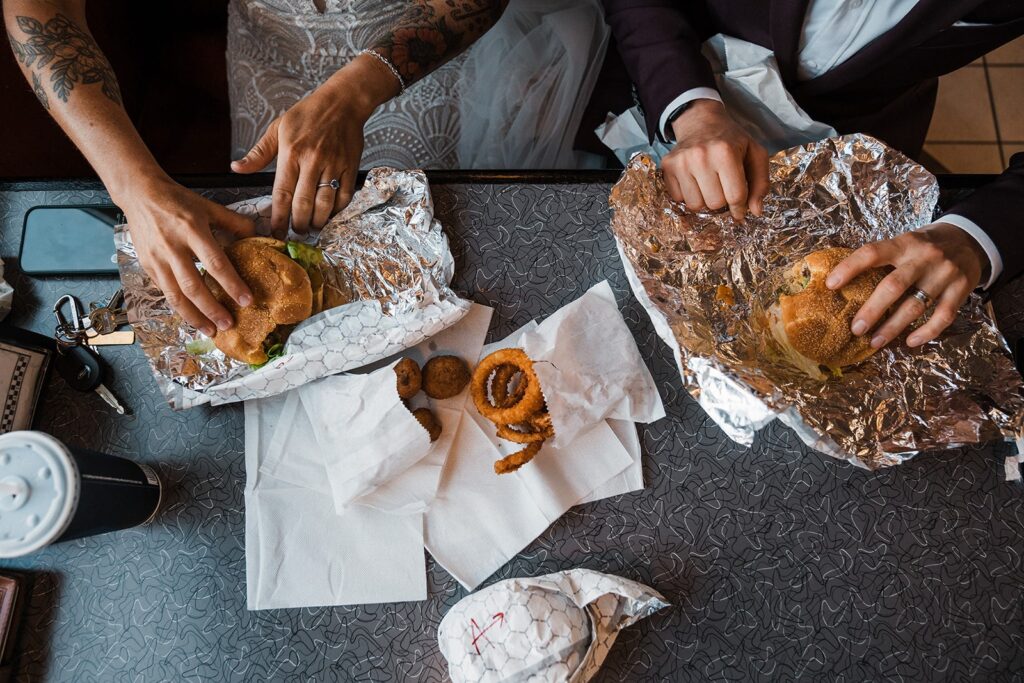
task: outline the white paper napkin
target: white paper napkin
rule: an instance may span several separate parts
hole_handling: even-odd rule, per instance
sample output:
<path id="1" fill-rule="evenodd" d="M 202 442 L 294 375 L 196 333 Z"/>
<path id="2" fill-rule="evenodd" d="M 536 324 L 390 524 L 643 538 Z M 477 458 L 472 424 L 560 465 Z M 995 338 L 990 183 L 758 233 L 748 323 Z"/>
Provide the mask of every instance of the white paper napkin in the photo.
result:
<path id="1" fill-rule="evenodd" d="M 310 429 L 294 397 L 280 396 L 245 403 L 245 449 L 247 480 L 245 495 L 245 532 L 247 603 L 249 610 L 423 600 L 427 597 L 421 515 L 396 516 L 354 505 L 343 515 L 336 515 L 331 495 L 267 475 L 259 466 L 270 450 L 283 446 L 286 463 L 301 463 L 294 471 L 284 470 L 289 478 L 300 480 L 316 470 L 300 458 L 302 439 L 290 439 Z M 287 400 L 292 400 L 291 416 L 284 411 Z"/>
<path id="2" fill-rule="evenodd" d="M 425 545 L 435 560 L 466 587 L 472 590 L 537 538 L 568 509 L 632 465 L 632 459 L 606 423 L 602 422 L 562 450 L 546 446 L 530 464 L 511 474 L 495 475 L 492 464 L 499 456 L 495 437 L 489 436 L 485 429 L 493 433 L 493 425 L 480 417 L 463 420 L 453 451 L 457 456 L 449 459 L 444 471 L 438 493 L 425 518 Z"/>
<path id="3" fill-rule="evenodd" d="M 322 492 L 328 482 L 339 513 L 356 503 L 396 514 L 409 514 L 425 510 L 436 490 L 441 469 L 454 440 L 469 394 L 468 389 L 450 399 L 434 400 L 418 394 L 407 409 L 398 396 L 393 368 L 398 359 L 389 359 L 384 366 L 366 373 L 338 375 L 312 383 L 291 392 L 302 401 L 289 398 L 283 408 L 286 420 L 301 420 L 309 428 L 293 430 L 293 449 L 272 448 L 261 468 L 266 474 Z M 422 365 L 433 355 L 456 355 L 471 363 L 479 356 L 493 309 L 475 304 L 462 320 L 429 340 L 401 353 Z M 409 409 L 429 406 L 443 427 L 439 440 L 432 443 Z"/>
<path id="4" fill-rule="evenodd" d="M 300 394 L 303 407 L 312 424 L 318 452 L 323 458 L 336 509 L 340 514 L 357 499 L 375 490 L 426 456 L 431 447 L 429 436 L 399 397 L 394 369 L 395 361 L 369 374 L 350 374 L 326 378 L 302 387 Z"/>
<path id="5" fill-rule="evenodd" d="M 443 473 L 438 496 L 425 518 L 425 542 L 433 557 L 468 589 L 477 586 L 539 536 L 572 505 L 643 488 L 639 443 L 632 420 L 652 421 L 665 415 L 658 391 L 617 308 L 611 288 L 603 281 L 576 301 L 560 309 L 539 325 L 531 322 L 507 338 L 483 347 L 481 358 L 500 348 L 520 346 L 532 357 L 556 428 L 556 438 L 546 443 L 534 460 L 514 473 L 499 476 L 492 473 L 495 449 L 502 457 L 523 447 L 496 438 L 494 426 L 470 406 L 453 451 L 458 457 L 450 459 Z M 567 415 L 560 426 L 554 410 L 579 411 L 580 415 Z M 572 439 L 557 439 L 562 426 L 574 434 Z M 616 433 L 609 424 L 608 417 L 616 418 Z"/>
<path id="6" fill-rule="evenodd" d="M 626 420 L 620 420 L 610 419 L 606 421 L 632 459 L 632 464 L 622 472 L 598 487 L 582 499 L 576 504 L 588 503 L 644 489 L 642 462 L 642 452 L 636 423 Z"/>
<path id="7" fill-rule="evenodd" d="M 523 334 L 519 343 L 534 362 L 534 370 L 544 391 L 555 432 L 551 445 L 562 447 L 570 443 L 583 431 L 608 418 L 623 419 L 645 423 L 652 422 L 666 415 L 656 386 L 633 337 L 619 311 L 612 291 L 606 280 L 593 287 L 577 300 L 561 308 L 546 319 L 534 330 Z"/>
<path id="8" fill-rule="evenodd" d="M 411 401 L 412 408 L 429 406 L 443 427 L 441 435 L 424 457 L 406 470 L 359 500 L 359 504 L 398 514 L 425 511 L 435 495 L 445 462 L 450 453 L 458 453 L 453 446 L 467 407 L 473 410 L 468 387 L 457 396 L 446 399 L 427 399 L 422 393 Z M 471 366 L 480 355 L 494 309 L 474 303 L 468 314 L 455 325 L 404 353 L 422 366 L 429 358 L 440 355 L 454 355 L 464 359 Z"/>

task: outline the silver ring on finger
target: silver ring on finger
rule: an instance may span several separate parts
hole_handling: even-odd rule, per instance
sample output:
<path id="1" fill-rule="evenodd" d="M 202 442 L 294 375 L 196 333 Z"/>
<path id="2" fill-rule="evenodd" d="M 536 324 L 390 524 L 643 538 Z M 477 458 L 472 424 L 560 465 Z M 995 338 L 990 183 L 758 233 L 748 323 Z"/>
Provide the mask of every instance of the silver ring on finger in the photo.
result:
<path id="1" fill-rule="evenodd" d="M 921 302 L 925 308 L 929 308 L 933 302 L 933 298 L 927 293 L 920 288 L 914 287 L 912 290 L 911 296 Z"/>
<path id="2" fill-rule="evenodd" d="M 340 188 L 340 180 L 336 178 L 332 178 L 324 182 L 317 184 L 317 189 L 325 187 L 329 187 L 336 191 Z"/>

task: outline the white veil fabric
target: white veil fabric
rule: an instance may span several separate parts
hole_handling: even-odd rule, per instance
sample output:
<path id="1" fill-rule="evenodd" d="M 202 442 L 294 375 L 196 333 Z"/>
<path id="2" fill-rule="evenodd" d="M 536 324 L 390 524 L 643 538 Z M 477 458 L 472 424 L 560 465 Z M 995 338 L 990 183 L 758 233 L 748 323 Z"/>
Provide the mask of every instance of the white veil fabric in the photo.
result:
<path id="1" fill-rule="evenodd" d="M 457 147 L 458 167 L 481 169 L 570 168 L 593 165 L 590 155 L 572 150 L 575 137 L 601 68 L 610 36 L 599 0 L 511 0 L 500 21 L 471 48 L 461 67 L 458 104 L 461 129 Z"/>

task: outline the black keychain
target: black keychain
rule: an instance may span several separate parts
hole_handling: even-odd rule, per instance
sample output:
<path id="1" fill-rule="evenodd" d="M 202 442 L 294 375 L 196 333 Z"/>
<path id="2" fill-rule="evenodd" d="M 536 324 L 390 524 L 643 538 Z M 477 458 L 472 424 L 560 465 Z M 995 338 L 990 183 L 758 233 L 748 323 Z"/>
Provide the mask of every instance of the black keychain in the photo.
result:
<path id="1" fill-rule="evenodd" d="M 104 374 L 104 367 L 102 361 L 96 352 L 85 346 L 79 345 L 63 348 L 55 358 L 55 368 L 71 388 L 83 392 L 94 391 L 119 414 L 123 415 L 127 412 L 124 406 L 103 383 Z"/>

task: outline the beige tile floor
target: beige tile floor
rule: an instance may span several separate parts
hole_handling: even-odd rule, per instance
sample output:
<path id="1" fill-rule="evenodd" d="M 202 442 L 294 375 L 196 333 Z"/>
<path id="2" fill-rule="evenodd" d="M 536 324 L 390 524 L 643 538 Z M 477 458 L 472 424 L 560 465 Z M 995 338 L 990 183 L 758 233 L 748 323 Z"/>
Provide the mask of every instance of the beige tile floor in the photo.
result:
<path id="1" fill-rule="evenodd" d="M 937 104 L 925 145 L 925 152 L 935 163 L 926 162 L 932 170 L 962 173 L 997 173 L 1003 171 L 1012 153 L 1024 151 L 1024 36 L 1000 48 L 974 63 L 942 78 L 940 82 Z"/>

